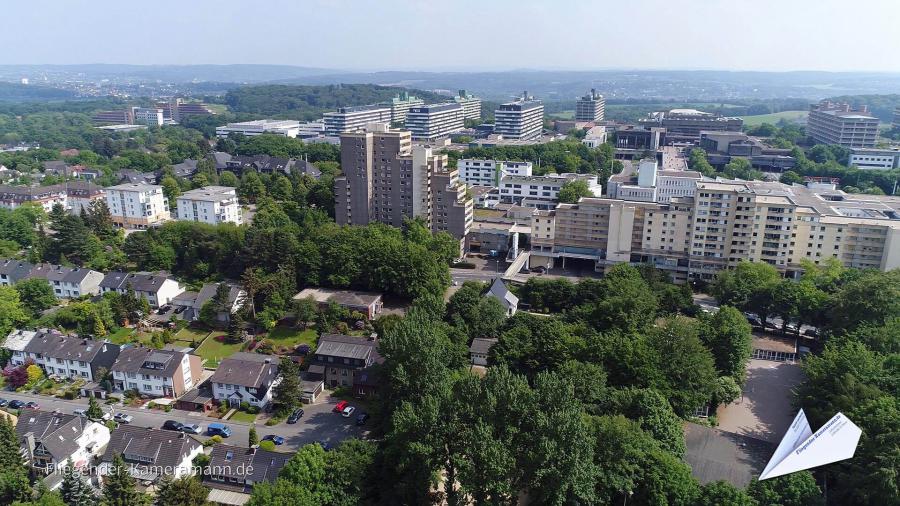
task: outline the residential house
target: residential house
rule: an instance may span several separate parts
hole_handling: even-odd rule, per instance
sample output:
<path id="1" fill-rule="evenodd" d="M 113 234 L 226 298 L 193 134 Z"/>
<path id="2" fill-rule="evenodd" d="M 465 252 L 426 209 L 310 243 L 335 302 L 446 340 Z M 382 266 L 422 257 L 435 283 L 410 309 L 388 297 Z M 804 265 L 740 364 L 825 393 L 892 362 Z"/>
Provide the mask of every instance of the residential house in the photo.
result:
<path id="1" fill-rule="evenodd" d="M 16 435 L 20 444 L 21 451 L 30 467 L 44 474 L 49 474 L 57 467 L 65 466 L 70 459 L 74 467 L 81 468 L 90 464 L 92 459 L 110 442 L 110 430 L 104 425 L 76 415 L 34 410 L 21 414 L 16 424 Z"/>
<path id="2" fill-rule="evenodd" d="M 33 331 L 20 329 L 13 329 L 8 335 L 5 340 L 2 347 L 10 352 L 10 362 L 14 365 L 20 365 L 25 362 L 26 356 L 25 348 L 37 334 L 47 332 L 55 332 L 59 335 L 63 335 L 55 331 L 51 331 L 46 329 L 37 331 Z"/>
<path id="3" fill-rule="evenodd" d="M 254 485 L 261 482 L 273 482 L 293 454 L 289 453 L 264 450 L 256 447 L 245 448 L 226 444 L 219 444 L 212 447 L 209 466 L 211 472 L 203 477 L 203 484 L 211 489 L 207 500 L 214 503 L 232 505 L 243 505 L 249 498 Z"/>
<path id="4" fill-rule="evenodd" d="M 498 341 L 497 339 L 479 338 L 474 338 L 469 348 L 471 362 L 473 365 L 488 366 L 488 357 L 490 350 Z"/>
<path id="5" fill-rule="evenodd" d="M 45 263 L 41 263 L 33 266 L 27 277 L 45 279 L 53 290 L 54 294 L 57 298 L 75 298 L 85 295 L 99 295 L 99 285 L 104 276 L 101 272 L 77 267 L 70 267 Z"/>
<path id="6" fill-rule="evenodd" d="M 323 334 L 320 338 L 308 372 L 312 374 L 319 374 L 327 386 L 334 387 L 340 386 L 355 387 L 354 381 L 362 377 L 354 375 L 357 371 L 364 370 L 384 361 L 378 352 L 376 340 L 352 336 L 336 334 Z"/>
<path id="7" fill-rule="evenodd" d="M 21 280 L 28 278 L 28 277 L 34 265 L 24 261 L 5 259 L 0 259 L 0 286 L 9 286 Z"/>
<path id="8" fill-rule="evenodd" d="M 82 379 L 88 382 L 100 381 L 103 371 L 109 371 L 120 351 L 120 346 L 106 341 L 100 341 L 73 336 L 66 336 L 54 331 L 38 332 L 23 346 L 22 355 L 11 357 L 11 364 L 20 365 L 30 358 L 38 365 L 42 367 L 47 375 L 53 375 L 75 379 Z"/>
<path id="9" fill-rule="evenodd" d="M 168 304 L 177 295 L 184 291 L 183 287 L 167 273 L 163 271 L 152 273 L 145 272 L 129 273 L 114 271 L 107 274 L 99 284 L 101 293 L 112 292 L 123 294 L 127 293 L 129 287 L 134 291 L 136 295 L 145 298 L 152 307 L 158 307 Z"/>
<path id="10" fill-rule="evenodd" d="M 506 312 L 507 317 L 516 314 L 518 303 L 518 297 L 509 290 L 499 277 L 494 279 L 489 290 L 485 295 L 487 297 L 493 297 L 498 300 Z"/>
<path id="11" fill-rule="evenodd" d="M 224 171 L 229 170 L 227 163 L 232 159 L 232 155 L 226 152 L 217 151 L 207 154 L 207 158 L 213 161 L 215 165 L 215 170 L 219 173 Z"/>
<path id="12" fill-rule="evenodd" d="M 199 382 L 203 370 L 201 357 L 180 351 L 164 349 L 160 350 L 143 347 L 126 347 L 121 350 L 119 356 L 110 369 L 113 375 L 113 388 L 120 391 L 134 390 L 143 395 L 154 397 L 167 397 L 178 398 Z"/>
<path id="13" fill-rule="evenodd" d="M 129 468 L 129 473 L 140 483 L 149 482 L 155 485 L 165 474 L 177 479 L 192 473 L 193 459 L 204 452 L 202 444 L 192 437 L 180 432 L 126 425 L 120 425 L 112 434 L 97 473 L 102 477 L 109 474 L 109 467 L 116 456 L 121 456 Z"/>
<path id="14" fill-rule="evenodd" d="M 300 159 L 302 160 L 297 160 L 293 168 L 293 172 L 303 175 L 307 175 L 317 180 L 321 177 L 322 173 L 314 164 L 306 160 Z"/>
<path id="15" fill-rule="evenodd" d="M 155 173 L 143 172 L 133 169 L 123 169 L 118 172 L 119 182 L 125 184 L 155 184 L 157 178 Z"/>
<path id="16" fill-rule="evenodd" d="M 90 210 L 90 206 L 96 200 L 105 201 L 106 197 L 106 193 L 104 188 L 98 185 L 85 181 L 71 181 L 64 184 L 67 194 L 67 208 L 70 213 L 79 216 L 82 210 L 86 211 Z"/>
<path id="17" fill-rule="evenodd" d="M 33 203 L 40 206 L 45 212 L 49 213 L 57 203 L 66 208 L 67 204 L 67 195 L 64 185 L 35 186 L 7 185 L 0 185 L 0 208 L 14 209 L 28 203 Z"/>
<path id="18" fill-rule="evenodd" d="M 350 311 L 357 311 L 364 314 L 367 319 L 374 319 L 376 315 L 381 313 L 383 309 L 383 304 L 382 295 L 378 293 L 347 290 L 341 290 L 325 288 L 305 288 L 294 296 L 293 301 L 311 298 L 321 307 L 327 307 L 330 303 L 334 303 Z"/>
<path id="19" fill-rule="evenodd" d="M 175 177 L 189 179 L 199 172 L 197 166 L 199 161 L 191 159 L 185 159 L 183 162 L 172 165 L 172 173 Z M 161 180 L 162 176 L 162 170 L 157 175 L 158 180 Z"/>
<path id="20" fill-rule="evenodd" d="M 238 352 L 222 360 L 212 377 L 213 395 L 215 399 L 234 407 L 246 402 L 252 406 L 264 408 L 273 400 L 273 388 L 277 382 L 278 372 L 278 357 L 269 355 L 243 352 Z"/>
<path id="21" fill-rule="evenodd" d="M 208 283 L 203 286 L 199 292 L 185 291 L 174 297 L 171 302 L 176 311 L 180 311 L 181 318 L 187 321 L 197 321 L 200 317 L 202 307 L 215 297 L 218 287 L 218 283 Z M 230 316 L 239 310 L 246 299 L 247 293 L 238 286 L 229 285 L 229 291 L 228 300 L 223 310 L 217 312 L 216 317 L 217 322 L 226 323 L 230 321 Z"/>
<path id="22" fill-rule="evenodd" d="M 268 174 L 279 174 L 286 175 L 291 173 L 296 163 L 295 159 L 284 158 L 265 155 L 236 155 L 226 162 L 226 170 L 230 171 L 239 176 L 243 175 L 246 171 Z"/>

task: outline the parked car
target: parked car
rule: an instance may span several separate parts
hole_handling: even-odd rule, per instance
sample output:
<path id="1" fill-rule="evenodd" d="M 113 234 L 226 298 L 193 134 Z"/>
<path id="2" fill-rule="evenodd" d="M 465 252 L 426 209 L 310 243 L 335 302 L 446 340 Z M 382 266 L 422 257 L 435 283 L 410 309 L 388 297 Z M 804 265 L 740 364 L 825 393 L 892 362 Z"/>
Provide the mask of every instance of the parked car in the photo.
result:
<path id="1" fill-rule="evenodd" d="M 9 403 L 10 402 L 5 399 L 0 399 L 0 407 L 6 407 Z"/>
<path id="2" fill-rule="evenodd" d="M 73 412 L 74 415 L 86 418 L 87 416 L 87 410 L 83 409 L 78 408 L 80 409 L 75 409 Z"/>
<path id="3" fill-rule="evenodd" d="M 342 400 L 337 403 L 333 409 L 333 412 L 343 412 L 344 408 L 348 406 L 348 401 L 346 401 Z"/>
<path id="4" fill-rule="evenodd" d="M 349 418 L 355 411 L 355 407 L 351 406 L 346 406 L 342 411 L 341 413 L 344 418 Z"/>
<path id="5" fill-rule="evenodd" d="M 25 409 L 30 409 L 35 410 L 39 409 L 39 405 L 37 402 L 33 401 L 28 401 L 24 406 Z"/>
<path id="6" fill-rule="evenodd" d="M 130 424 L 133 420 L 133 416 L 128 414 L 119 412 L 113 416 L 113 420 L 119 423 Z"/>
<path id="7" fill-rule="evenodd" d="M 811 328 L 807 328 L 803 333 L 805 336 L 817 338 L 820 334 L 818 330 L 819 329 Z"/>
<path id="8" fill-rule="evenodd" d="M 187 306 L 179 306 L 174 310 L 174 314 L 180 314 L 186 310 L 187 308 Z"/>
<path id="9" fill-rule="evenodd" d="M 754 313 L 744 313 L 744 315 L 747 320 L 753 327 L 757 327 L 761 328 L 763 327 L 763 323 L 760 317 Z"/>
<path id="10" fill-rule="evenodd" d="M 303 416 L 304 412 L 305 411 L 301 408 L 297 408 L 299 409 L 294 410 L 288 418 L 287 421 L 288 424 L 294 424 Z"/>
<path id="11" fill-rule="evenodd" d="M 365 412 L 359 414 L 356 419 L 356 425 L 360 426 L 365 424 L 366 422 L 369 418 L 369 414 Z"/>
<path id="12" fill-rule="evenodd" d="M 9 402 L 8 407 L 12 408 L 13 409 L 20 409 L 24 407 L 25 406 L 25 402 L 20 400 L 13 400 Z"/>
<path id="13" fill-rule="evenodd" d="M 157 314 L 164 314 L 172 308 L 172 306 L 167 304 L 162 306 L 158 309 Z"/>
<path id="14" fill-rule="evenodd" d="M 183 424 L 177 421 L 173 420 L 166 420 L 162 426 L 162 429 L 167 430 L 182 431 L 183 427 Z"/>
<path id="15" fill-rule="evenodd" d="M 271 441 L 276 445 L 283 445 L 285 441 L 285 438 L 281 436 L 277 435 L 267 435 L 262 438 L 262 441 Z"/>
<path id="16" fill-rule="evenodd" d="M 231 429 L 227 425 L 220 423 L 210 423 L 207 428 L 207 435 L 211 436 L 218 435 L 225 438 L 230 437 L 231 433 Z"/>
<path id="17" fill-rule="evenodd" d="M 186 433 L 198 435 L 202 433 L 202 427 L 197 424 L 182 424 L 181 431 Z"/>

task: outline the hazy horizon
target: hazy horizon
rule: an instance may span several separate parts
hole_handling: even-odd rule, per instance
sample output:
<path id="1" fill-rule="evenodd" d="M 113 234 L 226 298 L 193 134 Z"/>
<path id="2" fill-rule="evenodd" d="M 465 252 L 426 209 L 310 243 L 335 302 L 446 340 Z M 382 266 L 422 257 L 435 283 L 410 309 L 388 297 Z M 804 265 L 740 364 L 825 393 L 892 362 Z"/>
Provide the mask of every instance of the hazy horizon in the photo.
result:
<path id="1" fill-rule="evenodd" d="M 853 3 L 852 13 L 843 0 L 738 0 L 713 4 L 705 0 L 683 0 L 675 10 L 665 0 L 637 0 L 604 5 L 582 0 L 559 3 L 534 0 L 481 2 L 462 0 L 454 3 L 400 0 L 309 0 L 303 3 L 276 0 L 251 8 L 236 0 L 214 2 L 182 2 L 159 0 L 152 8 L 108 0 L 54 2 L 50 0 L 14 0 L 3 5 L 9 23 L 0 34 L 0 44 L 16 49 L 0 56 L 0 65 L 128 64 L 177 65 L 273 64 L 355 72 L 392 71 L 421 71 L 436 72 L 666 70 L 787 72 L 792 71 L 866 72 L 900 72 L 900 61 L 886 56 L 900 51 L 900 32 L 893 26 L 900 17 L 900 2 L 861 0 Z M 847 30 L 848 18 L 855 16 L 863 30 Z"/>

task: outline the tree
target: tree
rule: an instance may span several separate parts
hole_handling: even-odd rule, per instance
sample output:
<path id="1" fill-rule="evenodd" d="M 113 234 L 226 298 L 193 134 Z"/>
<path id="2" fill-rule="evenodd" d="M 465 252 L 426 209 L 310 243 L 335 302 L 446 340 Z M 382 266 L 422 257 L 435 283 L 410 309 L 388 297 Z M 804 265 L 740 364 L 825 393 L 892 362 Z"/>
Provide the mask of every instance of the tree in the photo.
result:
<path id="1" fill-rule="evenodd" d="M 177 201 L 177 197 L 181 195 L 181 189 L 176 179 L 168 173 L 161 179 L 160 184 L 163 189 L 163 193 L 169 203 L 170 209 L 175 209 Z"/>
<path id="2" fill-rule="evenodd" d="M 102 418 L 103 413 L 102 409 L 94 396 L 89 396 L 89 402 L 86 414 L 89 419 L 98 420 Z"/>
<path id="3" fill-rule="evenodd" d="M 116 454 L 111 463 L 103 485 L 103 501 L 104 506 L 143 506 L 146 502 L 146 497 L 135 489 L 135 480 L 129 472 L 128 464 L 126 464 L 121 455 Z"/>
<path id="4" fill-rule="evenodd" d="M 14 286 L 19 295 L 20 300 L 22 304 L 32 315 L 36 317 L 43 311 L 57 304 L 58 302 L 52 288 L 46 279 L 38 278 L 31 278 L 17 282 Z"/>
<path id="5" fill-rule="evenodd" d="M 586 182 L 582 180 L 571 180 L 566 182 L 561 186 L 558 195 L 559 203 L 577 203 L 581 197 L 593 197 L 594 195 Z"/>
<path id="6" fill-rule="evenodd" d="M 254 484 L 253 490 L 250 498 L 246 505 L 249 506 L 281 506 L 289 504 L 299 506 L 320 506 L 323 504 L 316 495 L 304 487 L 296 485 L 285 479 L 278 478 L 273 482 L 264 481 Z"/>
<path id="7" fill-rule="evenodd" d="M 282 379 L 279 384 L 275 387 L 274 394 L 274 399 L 278 405 L 278 411 L 282 416 L 286 416 L 299 406 L 302 391 L 300 385 L 300 374 L 299 367 L 288 357 L 282 357 L 280 364 L 279 371 Z"/>
<path id="8" fill-rule="evenodd" d="M 9 504 L 18 500 L 25 501 L 31 497 L 31 489 L 25 464 L 20 451 L 19 439 L 16 434 L 15 429 L 9 417 L 0 416 L 0 504 Z"/>
<path id="9" fill-rule="evenodd" d="M 611 268 L 599 284 L 595 301 L 581 305 L 572 312 L 574 318 L 584 319 L 598 330 L 618 329 L 632 331 L 643 329 L 653 321 L 658 311 L 658 299 L 636 268 L 627 264 L 620 264 Z"/>
<path id="10" fill-rule="evenodd" d="M 763 481 L 753 480 L 747 487 L 747 493 L 761 505 L 798 506 L 823 506 L 824 502 L 822 492 L 812 474 L 808 471 L 800 471 Z"/>
<path id="11" fill-rule="evenodd" d="M 28 320 L 28 315 L 20 299 L 19 293 L 12 287 L 8 286 L 0 286 L 0 335 L 8 335 L 12 329 L 24 323 Z"/>
<path id="12" fill-rule="evenodd" d="M 733 307 L 725 306 L 713 314 L 700 316 L 702 326 L 700 332 L 700 336 L 703 343 L 711 352 L 715 361 L 715 366 L 720 375 L 729 376 L 742 380 L 744 376 L 746 365 L 752 353 L 752 329 L 743 314 Z"/>
<path id="13" fill-rule="evenodd" d="M 295 300 L 293 303 L 293 308 L 295 316 L 297 322 L 304 324 L 313 320 L 316 316 L 318 308 L 318 304 L 312 296 L 303 299 Z"/>
<path id="14" fill-rule="evenodd" d="M 27 365 L 26 371 L 29 385 L 34 385 L 43 378 L 44 375 L 41 367 L 35 364 Z"/>
<path id="15" fill-rule="evenodd" d="M 223 171 L 219 176 L 219 181 L 220 185 L 230 187 L 236 187 L 239 185 L 239 181 L 234 173 L 230 171 Z"/>
<path id="16" fill-rule="evenodd" d="M 757 506 L 756 502 L 742 490 L 737 488 L 730 483 L 720 480 L 703 485 L 700 490 L 700 494 L 696 504 L 699 506 Z"/>
<path id="17" fill-rule="evenodd" d="M 73 462 L 70 458 L 65 465 L 62 484 L 61 485 L 61 496 L 64 503 L 69 506 L 91 506 L 96 504 L 97 500 L 92 488 L 85 479 L 80 470 L 74 468 Z"/>
<path id="18" fill-rule="evenodd" d="M 772 292 L 781 279 L 777 270 L 772 266 L 766 263 L 741 261 L 733 270 L 723 270 L 718 273 L 715 280 L 710 287 L 710 291 L 717 299 L 720 305 L 729 305 L 744 311 L 756 311 L 764 321 L 772 307 Z"/>
<path id="19" fill-rule="evenodd" d="M 377 445 L 370 441 L 352 438 L 343 441 L 337 448 L 327 453 L 325 473 L 325 478 L 322 485 L 325 490 L 323 496 L 330 497 L 329 506 L 351 506 L 374 503 L 374 499 L 376 485 L 374 481 L 377 470 L 375 466 L 377 454 Z"/>
<path id="20" fill-rule="evenodd" d="M 779 179 L 781 183 L 790 185 L 797 184 L 803 184 L 804 180 L 798 173 L 790 170 L 783 172 Z"/>
<path id="21" fill-rule="evenodd" d="M 251 426 L 249 430 L 248 442 L 248 446 L 252 447 L 253 446 L 258 444 L 259 443 L 259 439 L 255 426 Z"/>
<path id="22" fill-rule="evenodd" d="M 165 475 L 158 485 L 154 502 L 154 506 L 205 506 L 209 504 L 206 499 L 209 493 L 209 489 L 204 486 L 196 476 L 183 476 L 177 479 L 173 479 L 170 475 Z"/>
<path id="23" fill-rule="evenodd" d="M 840 288 L 839 292 L 833 296 L 833 303 L 829 313 L 829 325 L 834 332 L 848 331 L 864 324 L 884 325 L 889 319 L 900 315 L 900 268 L 884 273 L 872 270 L 861 271 L 854 277 L 846 281 Z"/>
<path id="24" fill-rule="evenodd" d="M 665 320 L 662 325 L 651 329 L 648 335 L 648 345 L 655 353 L 656 368 L 661 374 L 660 379 L 654 379 L 653 387 L 657 388 L 662 395 L 668 399 L 676 413 L 682 416 L 686 416 L 705 403 L 710 401 L 716 386 L 716 373 L 712 355 L 702 344 L 698 335 L 698 325 L 689 319 L 682 317 Z"/>

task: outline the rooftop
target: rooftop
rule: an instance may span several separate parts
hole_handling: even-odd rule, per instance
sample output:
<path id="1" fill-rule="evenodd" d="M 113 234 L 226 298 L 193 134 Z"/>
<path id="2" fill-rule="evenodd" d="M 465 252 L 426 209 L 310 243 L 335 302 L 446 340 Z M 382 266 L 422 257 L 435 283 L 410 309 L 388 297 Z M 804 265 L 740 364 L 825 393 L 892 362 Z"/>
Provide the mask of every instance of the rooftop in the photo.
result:
<path id="1" fill-rule="evenodd" d="M 216 202 L 227 199 L 236 197 L 236 189 L 232 187 L 220 186 L 206 186 L 185 192 L 178 197 L 178 200 L 186 200 L 209 201 Z"/>
<path id="2" fill-rule="evenodd" d="M 278 356 L 242 352 L 238 352 L 222 360 L 215 372 L 210 379 L 213 383 L 230 384 L 256 388 L 270 384 L 278 374 Z"/>
<path id="3" fill-rule="evenodd" d="M 305 288 L 294 296 L 293 300 L 305 299 L 311 297 L 317 302 L 321 303 L 330 302 L 334 302 L 339 305 L 359 307 L 365 307 L 377 302 L 382 298 L 382 294 L 371 292 L 343 290 L 315 287 L 311 288 Z"/>
<path id="4" fill-rule="evenodd" d="M 316 355 L 323 355 L 354 359 L 365 360 L 371 356 L 375 351 L 377 346 L 377 342 L 366 338 L 335 334 L 325 334 L 320 337 L 318 346 L 316 350 Z"/>

